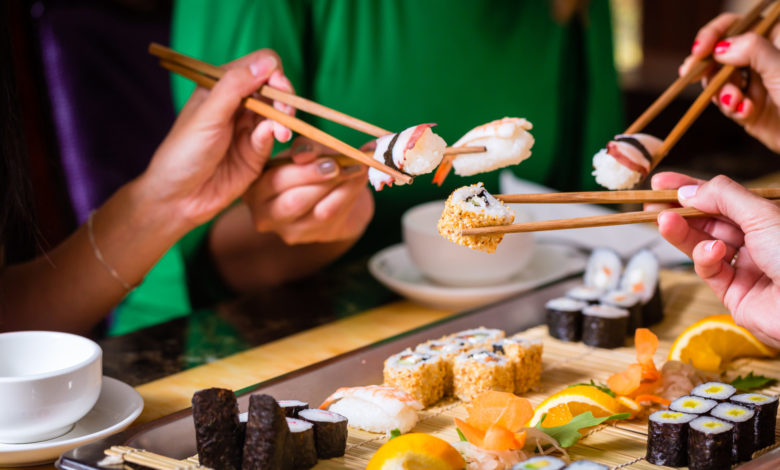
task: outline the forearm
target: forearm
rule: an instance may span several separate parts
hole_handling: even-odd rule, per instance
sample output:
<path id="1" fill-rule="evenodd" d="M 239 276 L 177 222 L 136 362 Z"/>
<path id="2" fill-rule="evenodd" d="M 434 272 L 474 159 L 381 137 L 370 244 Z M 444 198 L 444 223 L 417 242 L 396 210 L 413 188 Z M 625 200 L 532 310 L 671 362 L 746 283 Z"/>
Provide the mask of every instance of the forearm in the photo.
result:
<path id="1" fill-rule="evenodd" d="M 31 261 L 9 267 L 0 273 L 0 330 L 32 329 L 37 328 L 85 333 L 97 324 L 128 293 L 121 283 L 110 274 L 106 266 L 98 260 L 91 244 L 85 224 L 66 240 L 50 252 Z M 140 180 L 136 180 L 119 189 L 95 214 L 93 221 L 94 240 L 107 265 L 114 268 L 123 281 L 135 286 L 159 259 L 188 229 L 187 224 L 177 219 L 175 210 L 170 206 L 156 201 Z"/>
<path id="2" fill-rule="evenodd" d="M 212 228 L 209 239 L 209 247 L 215 265 L 220 274 L 230 287 L 239 292 L 246 292 L 258 288 L 278 285 L 288 281 L 302 278 L 317 271 L 343 254 L 356 242 L 357 238 L 334 242 L 288 245 L 279 237 L 272 233 L 258 233 L 253 226 L 248 207 L 242 203 L 233 207 L 217 219 Z"/>

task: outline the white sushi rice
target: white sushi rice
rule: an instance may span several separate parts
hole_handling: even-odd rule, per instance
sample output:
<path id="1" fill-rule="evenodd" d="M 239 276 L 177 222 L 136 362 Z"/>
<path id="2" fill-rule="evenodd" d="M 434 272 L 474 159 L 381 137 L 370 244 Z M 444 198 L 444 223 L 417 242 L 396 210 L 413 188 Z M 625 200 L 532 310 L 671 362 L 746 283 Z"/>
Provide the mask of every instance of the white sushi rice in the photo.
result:
<path id="1" fill-rule="evenodd" d="M 587 302 L 596 302 L 603 294 L 604 290 L 598 288 L 584 285 L 580 285 L 570 289 L 566 292 L 566 296 L 576 300 L 579 300 Z"/>
<path id="2" fill-rule="evenodd" d="M 640 300 L 639 296 L 630 292 L 621 290 L 614 290 L 603 295 L 600 300 L 603 304 L 615 306 L 623 308 L 630 308 L 635 306 Z"/>
<path id="3" fill-rule="evenodd" d="M 587 262 L 584 278 L 585 285 L 599 289 L 603 292 L 617 289 L 619 284 L 623 267 L 620 257 L 615 250 L 607 248 L 596 248 L 592 252 Z"/>
<path id="4" fill-rule="evenodd" d="M 736 393 L 736 388 L 729 384 L 718 382 L 707 382 L 693 388 L 690 394 L 692 395 L 710 399 L 723 401 L 727 399 Z"/>
<path id="5" fill-rule="evenodd" d="M 659 271 L 659 261 L 655 254 L 649 250 L 643 249 L 632 256 L 625 268 L 620 284 L 622 290 L 630 291 L 638 294 L 642 303 L 645 304 L 651 299 L 655 292 L 658 283 Z"/>
<path id="6" fill-rule="evenodd" d="M 458 155 L 453 161 L 453 167 L 456 174 L 462 176 L 468 176 L 520 163 L 531 155 L 531 148 L 534 143 L 534 137 L 528 132 L 532 127 L 532 123 L 522 118 L 510 118 L 506 117 L 477 127 L 469 131 L 456 142 L 452 147 L 475 146 L 485 146 L 486 152 L 464 154 Z"/>
<path id="7" fill-rule="evenodd" d="M 594 170 L 592 174 L 595 178 L 598 184 L 608 189 L 614 190 L 631 189 L 643 178 L 641 173 L 630 169 L 618 162 L 614 157 L 607 153 L 607 149 L 605 148 L 596 153 L 593 158 L 593 164 Z"/>
<path id="8" fill-rule="evenodd" d="M 549 300 L 545 305 L 546 309 L 564 312 L 573 312 L 582 311 L 588 304 L 582 301 L 566 297 L 560 297 Z"/>
<path id="9" fill-rule="evenodd" d="M 615 319 L 629 316 L 628 310 L 622 308 L 606 305 L 591 305 L 582 310 L 583 315 L 604 318 Z"/>
<path id="10" fill-rule="evenodd" d="M 703 414 L 708 412 L 717 405 L 717 402 L 713 400 L 700 397 L 690 396 L 683 396 L 671 402 L 669 406 L 669 410 L 695 414 Z"/>
<path id="11" fill-rule="evenodd" d="M 678 424 L 687 423 L 698 417 L 697 415 L 683 412 L 666 410 L 660 410 L 651 414 L 648 419 L 651 421 L 658 423 L 665 423 Z"/>
<path id="12" fill-rule="evenodd" d="M 605 465 L 586 460 L 581 460 L 573 462 L 566 467 L 565 470 L 609 470 L 609 467 Z"/>
<path id="13" fill-rule="evenodd" d="M 507 206 L 502 203 L 485 189 L 482 183 L 466 186 L 459 188 L 452 193 L 452 203 L 455 204 L 463 210 L 486 216 L 499 218 L 505 220 L 505 223 L 511 223 L 514 219 L 514 212 Z"/>
<path id="14" fill-rule="evenodd" d="M 778 401 L 778 397 L 774 396 L 770 396 L 758 393 L 744 393 L 746 394 L 741 394 L 730 397 L 730 401 L 738 403 L 742 403 L 750 405 L 762 405 L 776 401 Z"/>
<path id="15" fill-rule="evenodd" d="M 366 431 L 380 433 L 388 433 L 394 429 L 399 429 L 400 432 L 405 433 L 411 430 L 417 422 L 418 418 L 416 411 L 413 407 L 399 401 L 391 404 L 374 401 L 368 401 L 354 396 L 343 398 L 331 405 L 329 410 L 342 415 L 346 417 L 349 425 Z"/>
<path id="16" fill-rule="evenodd" d="M 480 327 L 480 328 L 473 329 L 462 331 L 451 336 L 453 339 L 463 341 L 473 345 L 483 344 L 489 342 L 493 342 L 505 337 L 505 333 L 503 330 Z"/>
<path id="17" fill-rule="evenodd" d="M 731 431 L 733 424 L 721 420 L 713 417 L 703 416 L 690 421 L 690 427 L 695 430 L 706 434 L 718 434 Z"/>
<path id="18" fill-rule="evenodd" d="M 445 355 L 454 353 L 458 353 L 469 347 L 468 343 L 464 341 L 451 338 L 453 339 L 439 340 L 433 340 L 419 345 L 415 348 L 415 352 L 426 354 L 439 355 Z"/>
<path id="19" fill-rule="evenodd" d="M 441 361 L 441 355 L 434 355 L 411 351 L 412 350 L 408 349 L 389 357 L 386 361 L 386 364 L 394 368 L 407 368 L 411 369 L 418 368 L 423 363 L 435 363 Z"/>
<path id="20" fill-rule="evenodd" d="M 302 432 L 307 430 L 313 427 L 313 423 L 299 419 L 286 417 L 286 421 L 291 432 Z"/>
<path id="21" fill-rule="evenodd" d="M 536 456 L 514 465 L 511 470 L 561 470 L 566 466 L 566 462 L 556 457 L 548 456 Z"/>
<path id="22" fill-rule="evenodd" d="M 751 420 L 755 414 L 754 411 L 745 407 L 731 403 L 720 403 L 710 411 L 710 414 L 715 417 L 726 421 L 740 423 Z"/>
<path id="23" fill-rule="evenodd" d="M 430 128 L 426 128 L 421 136 L 417 141 L 414 147 L 406 151 L 403 160 L 403 166 L 398 165 L 404 172 L 410 175 L 419 175 L 432 172 L 440 163 L 443 157 L 447 145 L 443 138 L 433 132 Z M 413 127 L 402 132 L 402 138 L 404 133 L 414 129 Z M 394 161 L 396 152 L 404 149 L 398 149 L 394 149 Z M 399 141 L 403 140 L 399 137 Z"/>

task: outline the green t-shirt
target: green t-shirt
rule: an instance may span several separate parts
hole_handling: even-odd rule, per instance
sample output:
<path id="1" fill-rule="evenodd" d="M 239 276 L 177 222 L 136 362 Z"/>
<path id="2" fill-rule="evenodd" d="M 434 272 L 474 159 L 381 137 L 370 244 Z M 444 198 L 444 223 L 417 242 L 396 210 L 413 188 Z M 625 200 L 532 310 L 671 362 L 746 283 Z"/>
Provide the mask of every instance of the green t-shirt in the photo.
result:
<path id="1" fill-rule="evenodd" d="M 592 0 L 586 12 L 561 25 L 552 18 L 550 2 L 541 0 L 233 0 L 179 0 L 174 5 L 171 41 L 173 49 L 218 65 L 260 48 L 271 48 L 280 55 L 286 73 L 300 95 L 396 132 L 419 123 L 436 122 L 435 131 L 450 144 L 476 125 L 507 116 L 527 118 L 533 125 L 534 145 L 531 158 L 513 169 L 518 176 L 564 190 L 590 189 L 596 185 L 589 171 L 592 155 L 622 127 L 621 103 L 613 61 L 608 0 Z M 496 191 L 498 171 L 464 178 L 450 174 L 442 188 L 431 184 L 431 174 L 416 178 L 412 186 L 399 186 L 375 192 L 376 212 L 367 232 L 353 253 L 366 254 L 400 240 L 400 216 L 408 207 L 431 199 L 443 199 L 457 187 L 483 180 L 489 190 Z M 363 145 L 370 137 L 317 117 L 302 116 L 316 126 L 354 146 Z M 174 102 L 179 109 L 191 94 L 194 85 L 177 75 L 173 79 Z"/>

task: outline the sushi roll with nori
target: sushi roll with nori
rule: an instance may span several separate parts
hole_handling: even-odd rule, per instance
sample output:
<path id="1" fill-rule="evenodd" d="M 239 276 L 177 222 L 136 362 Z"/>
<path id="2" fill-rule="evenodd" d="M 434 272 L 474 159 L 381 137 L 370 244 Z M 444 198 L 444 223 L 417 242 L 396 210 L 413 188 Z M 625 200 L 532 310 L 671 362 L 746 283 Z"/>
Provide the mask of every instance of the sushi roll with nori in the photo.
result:
<path id="1" fill-rule="evenodd" d="M 450 338 L 456 341 L 463 341 L 472 346 L 473 347 L 479 347 L 488 345 L 505 337 L 505 333 L 503 330 L 480 327 L 475 329 L 465 330 L 451 335 Z"/>
<path id="2" fill-rule="evenodd" d="M 210 388 L 195 392 L 192 399 L 192 405 L 199 462 L 204 466 L 221 470 L 242 469 L 242 449 L 244 440 L 242 432 L 242 427 L 239 421 L 237 400 L 233 391 L 219 388 Z"/>
<path id="3" fill-rule="evenodd" d="M 490 390 L 509 392 L 514 392 L 514 369 L 512 364 L 506 357 L 484 349 L 476 349 L 464 353 L 456 357 L 453 368 L 453 385 L 454 395 L 462 401 L 469 401 L 478 394 Z"/>
<path id="4" fill-rule="evenodd" d="M 285 450 L 290 433 L 284 413 L 275 399 L 269 395 L 261 394 L 257 394 L 249 396 L 249 403 L 248 418 L 243 453 L 242 470 L 271 470 L 289 468 L 291 462 L 286 461 L 287 455 Z"/>
<path id="5" fill-rule="evenodd" d="M 771 396 L 758 393 L 748 393 L 731 396 L 730 401 L 749 408 L 755 412 L 754 423 L 755 451 L 771 445 L 775 444 L 775 437 L 776 421 L 778 409 L 778 398 L 775 396 Z"/>
<path id="6" fill-rule="evenodd" d="M 688 465 L 688 440 L 689 424 L 697 415 L 667 410 L 660 410 L 651 414 L 648 419 L 647 453 L 646 460 L 652 464 L 676 467 L 682 467 Z"/>
<path id="7" fill-rule="evenodd" d="M 733 442 L 733 424 L 709 416 L 701 416 L 689 422 L 688 448 L 689 470 L 729 470 L 731 466 L 731 458 Z"/>
<path id="8" fill-rule="evenodd" d="M 301 410 L 298 417 L 313 424 L 316 451 L 319 458 L 326 459 L 343 456 L 346 450 L 347 434 L 347 418 L 337 413 L 331 411 L 318 409 Z"/>
<path id="9" fill-rule="evenodd" d="M 717 405 L 718 403 L 714 400 L 693 396 L 683 396 L 671 402 L 669 406 L 669 410 L 699 415 L 703 415 L 707 413 Z"/>
<path id="10" fill-rule="evenodd" d="M 570 289 L 566 292 L 565 296 L 573 299 L 585 302 L 590 305 L 598 304 L 600 299 L 604 292 L 604 290 L 594 287 L 584 285 L 580 285 Z"/>
<path id="11" fill-rule="evenodd" d="M 567 465 L 564 461 L 558 458 L 550 456 L 536 456 L 516 464 L 512 466 L 512 470 L 562 470 Z"/>
<path id="12" fill-rule="evenodd" d="M 316 465 L 318 460 L 315 443 L 313 423 L 295 418 L 285 418 L 290 432 L 285 450 L 287 455 L 285 459 L 291 466 L 287 468 L 300 469 L 307 469 Z"/>
<path id="13" fill-rule="evenodd" d="M 574 299 L 567 297 L 561 297 L 549 300 L 545 305 L 546 311 L 546 322 L 550 336 L 563 341 L 574 342 L 580 341 L 582 336 L 582 311 L 588 304 L 583 301 Z"/>
<path id="14" fill-rule="evenodd" d="M 602 348 L 615 348 L 624 346 L 629 316 L 629 312 L 625 309 L 603 305 L 593 305 L 586 307 L 583 311 L 583 325 L 582 340 L 586 345 Z"/>
<path id="15" fill-rule="evenodd" d="M 630 292 L 619 290 L 612 290 L 603 295 L 600 299 L 600 304 L 626 309 L 629 313 L 629 318 L 627 331 L 628 335 L 633 336 L 636 329 L 643 326 L 642 311 L 642 306 L 638 296 Z"/>
<path id="16" fill-rule="evenodd" d="M 425 406 L 433 404 L 440 400 L 444 395 L 446 386 L 446 366 L 441 356 L 415 352 L 406 350 L 389 357 L 384 363 L 383 376 L 386 384 L 406 391 Z"/>
<path id="17" fill-rule="evenodd" d="M 506 356 L 512 364 L 514 369 L 514 394 L 520 394 L 525 393 L 537 385 L 540 379 L 542 364 L 543 342 L 538 339 L 526 339 L 516 335 L 509 338 L 505 338 L 494 343 L 492 347 L 494 353 L 500 354 Z"/>
<path id="18" fill-rule="evenodd" d="M 709 412 L 714 417 L 726 421 L 734 425 L 732 455 L 732 463 L 736 463 L 750 460 L 755 449 L 754 422 L 754 411 L 742 406 L 727 402 L 719 404 Z"/>
<path id="19" fill-rule="evenodd" d="M 291 418 L 295 418 L 301 410 L 309 408 L 309 403 L 298 400 L 279 400 L 278 403 L 282 409 L 286 417 Z"/>
<path id="20" fill-rule="evenodd" d="M 410 128 L 399 133 L 384 135 L 362 147 L 362 150 L 373 151 L 373 158 L 378 161 L 404 173 L 413 176 L 432 172 L 439 164 L 443 158 L 447 143 L 430 129 L 436 124 L 421 124 Z M 391 187 L 395 181 L 392 176 L 377 169 L 369 168 L 369 181 L 378 192 L 386 185 Z"/>
<path id="21" fill-rule="evenodd" d="M 564 470 L 609 470 L 608 466 L 587 460 L 581 460 L 570 463 Z"/>
<path id="22" fill-rule="evenodd" d="M 663 310 L 659 280 L 659 272 L 660 268 L 658 259 L 653 252 L 644 249 L 637 252 L 628 262 L 625 268 L 619 289 L 637 294 L 640 298 L 642 306 L 642 326 L 647 327 L 663 321 Z"/>
<path id="23" fill-rule="evenodd" d="M 452 394 L 452 370 L 455 357 L 460 354 L 472 348 L 472 346 L 465 341 L 452 338 L 447 339 L 433 340 L 421 344 L 416 347 L 414 351 L 423 354 L 441 357 L 444 370 L 444 395 L 448 396 Z"/>
<path id="24" fill-rule="evenodd" d="M 445 238 L 454 243 L 484 252 L 493 253 L 503 238 L 503 233 L 495 233 L 483 235 L 465 236 L 461 234 L 462 229 L 511 224 L 514 219 L 514 212 L 486 190 L 482 183 L 458 188 L 447 199 L 440 219 L 437 224 L 438 232 Z"/>
<path id="25" fill-rule="evenodd" d="M 707 382 L 693 388 L 690 393 L 692 395 L 714 400 L 719 403 L 726 401 L 733 395 L 736 393 L 736 388 L 729 384 L 718 382 Z"/>
<path id="26" fill-rule="evenodd" d="M 593 250 L 587 262 L 584 277 L 584 284 L 604 292 L 616 289 L 619 285 L 621 274 L 623 267 L 620 257 L 614 250 L 606 248 L 598 248 Z"/>
<path id="27" fill-rule="evenodd" d="M 654 153 L 662 146 L 662 141 L 652 135 L 637 133 L 636 134 L 619 134 L 602 149 L 594 155 L 593 160 L 594 175 L 597 183 L 606 188 L 616 190 L 634 188 L 650 171 Z"/>

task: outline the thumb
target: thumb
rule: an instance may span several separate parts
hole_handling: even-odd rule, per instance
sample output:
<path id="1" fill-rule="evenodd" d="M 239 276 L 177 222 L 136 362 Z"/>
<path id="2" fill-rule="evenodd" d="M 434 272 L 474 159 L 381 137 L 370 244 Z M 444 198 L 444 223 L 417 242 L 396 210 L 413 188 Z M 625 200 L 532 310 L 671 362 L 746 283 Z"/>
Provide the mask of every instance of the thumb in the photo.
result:
<path id="1" fill-rule="evenodd" d="M 767 88 L 770 89 L 770 82 L 780 86 L 780 51 L 767 39 L 753 32 L 744 34 L 723 40 L 716 45 L 714 51 L 714 57 L 719 62 L 740 67 L 749 66 L 758 73 L 767 84 Z"/>

